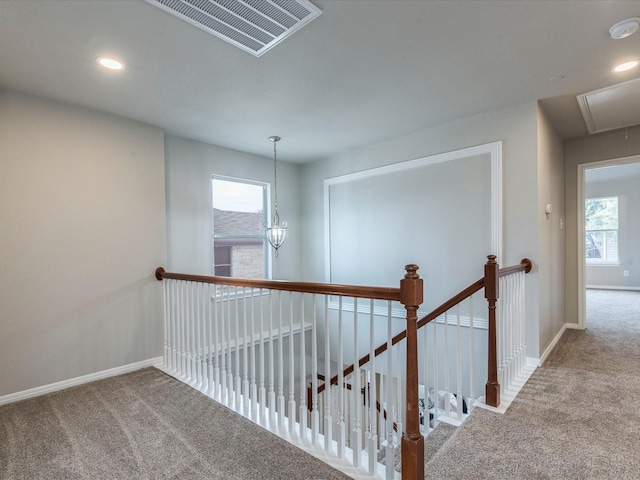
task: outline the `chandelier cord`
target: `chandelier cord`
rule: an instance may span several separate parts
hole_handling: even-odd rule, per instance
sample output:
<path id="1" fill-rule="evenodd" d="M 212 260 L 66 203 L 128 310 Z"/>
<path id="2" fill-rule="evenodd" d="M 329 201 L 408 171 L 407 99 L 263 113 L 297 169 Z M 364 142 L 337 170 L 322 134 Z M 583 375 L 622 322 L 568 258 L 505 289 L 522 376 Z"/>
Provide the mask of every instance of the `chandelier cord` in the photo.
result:
<path id="1" fill-rule="evenodd" d="M 277 181 L 277 155 L 276 146 L 277 140 L 273 140 L 274 154 L 274 189 L 275 211 L 275 215 L 278 215 L 278 202 Z"/>

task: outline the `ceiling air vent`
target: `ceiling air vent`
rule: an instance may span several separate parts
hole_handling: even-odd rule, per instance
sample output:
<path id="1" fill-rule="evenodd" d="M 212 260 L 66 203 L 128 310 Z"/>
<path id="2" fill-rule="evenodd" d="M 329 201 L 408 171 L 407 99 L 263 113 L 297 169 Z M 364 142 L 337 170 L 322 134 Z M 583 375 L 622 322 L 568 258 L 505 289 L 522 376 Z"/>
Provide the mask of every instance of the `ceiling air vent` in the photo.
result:
<path id="1" fill-rule="evenodd" d="M 321 14 L 323 12 L 308 0 L 145 0 L 148 2 L 256 56 L 261 55 Z"/>

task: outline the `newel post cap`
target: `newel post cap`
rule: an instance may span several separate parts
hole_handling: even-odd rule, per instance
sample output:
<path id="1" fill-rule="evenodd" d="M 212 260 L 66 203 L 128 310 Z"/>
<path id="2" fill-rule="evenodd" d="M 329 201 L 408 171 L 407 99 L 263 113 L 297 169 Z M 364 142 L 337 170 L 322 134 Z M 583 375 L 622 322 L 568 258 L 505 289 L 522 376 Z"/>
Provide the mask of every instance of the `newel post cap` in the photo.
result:
<path id="1" fill-rule="evenodd" d="M 401 303 L 406 306 L 418 306 L 422 304 L 423 300 L 423 279 L 421 279 L 417 273 L 419 267 L 414 264 L 409 264 L 405 266 L 406 273 L 404 278 L 400 281 L 401 299 Z"/>

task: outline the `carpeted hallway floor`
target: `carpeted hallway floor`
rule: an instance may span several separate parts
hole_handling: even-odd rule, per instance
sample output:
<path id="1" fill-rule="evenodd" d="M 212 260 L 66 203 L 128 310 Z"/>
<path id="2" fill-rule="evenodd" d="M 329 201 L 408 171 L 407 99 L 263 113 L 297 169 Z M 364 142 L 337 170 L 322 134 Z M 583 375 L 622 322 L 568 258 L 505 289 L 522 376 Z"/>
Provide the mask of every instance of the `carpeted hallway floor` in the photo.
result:
<path id="1" fill-rule="evenodd" d="M 640 479 L 640 345 L 640 292 L 615 292 L 613 297 L 602 291 L 588 291 L 587 326 L 586 331 L 568 330 L 543 366 L 537 369 L 504 416 L 477 408 L 426 466 L 426 477 L 430 479 L 476 479 L 480 478 L 503 479 Z"/>
<path id="2" fill-rule="evenodd" d="M 189 387 L 153 368 L 149 368 L 0 407 L 0 480 L 81 480 L 232 479 L 348 479 L 345 475 Z"/>

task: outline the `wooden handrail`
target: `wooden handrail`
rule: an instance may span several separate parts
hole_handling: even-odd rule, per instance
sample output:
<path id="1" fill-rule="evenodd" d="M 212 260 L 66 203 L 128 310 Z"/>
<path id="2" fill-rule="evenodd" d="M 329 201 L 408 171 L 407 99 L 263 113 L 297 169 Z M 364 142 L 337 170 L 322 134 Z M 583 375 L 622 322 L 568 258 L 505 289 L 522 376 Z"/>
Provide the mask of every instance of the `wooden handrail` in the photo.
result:
<path id="1" fill-rule="evenodd" d="M 418 321 L 417 325 L 418 329 L 423 327 L 443 314 L 459 303 L 482 289 L 485 285 L 485 278 L 482 277 L 457 294 L 446 301 Z M 499 277 L 523 271 L 529 273 L 532 267 L 532 263 L 530 259 L 524 258 L 520 264 L 499 269 Z M 403 340 L 406 336 L 406 329 L 393 337 L 392 342 L 392 346 Z M 388 349 L 388 344 L 384 343 L 375 349 L 375 358 Z M 359 359 L 358 366 L 361 367 L 370 361 L 370 353 Z M 343 377 L 351 374 L 354 370 L 354 363 L 343 369 Z M 331 379 L 329 385 L 337 385 L 338 375 L 336 374 Z M 322 393 L 326 388 L 326 382 L 318 387 L 318 393 Z"/>
<path id="2" fill-rule="evenodd" d="M 500 277 L 519 272 L 524 271 L 524 273 L 529 273 L 532 268 L 532 262 L 529 258 L 525 258 L 521 260 L 520 264 L 508 267 L 500 268 L 498 273 Z"/>
<path id="3" fill-rule="evenodd" d="M 155 276 L 158 280 L 171 279 L 203 283 L 228 285 L 249 288 L 278 290 L 325 295 L 345 296 L 381 300 L 400 301 L 400 288 L 386 287 L 373 287 L 349 285 L 305 282 L 294 282 L 278 280 L 268 280 L 227 277 L 196 275 L 166 272 L 163 267 L 156 268 Z"/>

